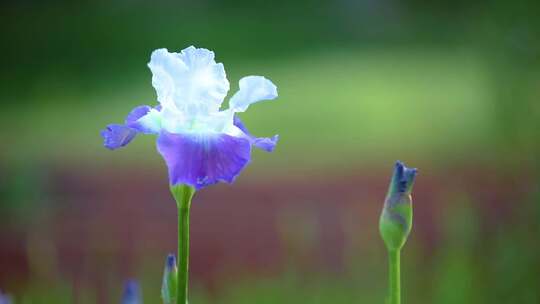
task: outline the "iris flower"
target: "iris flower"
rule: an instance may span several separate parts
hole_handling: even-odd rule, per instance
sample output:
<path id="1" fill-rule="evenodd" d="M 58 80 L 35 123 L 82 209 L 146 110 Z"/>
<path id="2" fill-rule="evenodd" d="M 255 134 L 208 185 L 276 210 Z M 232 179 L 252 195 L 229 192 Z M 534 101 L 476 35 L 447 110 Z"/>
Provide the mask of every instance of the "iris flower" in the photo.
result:
<path id="1" fill-rule="evenodd" d="M 271 100 L 277 98 L 277 88 L 271 81 L 261 76 L 246 76 L 239 81 L 239 90 L 230 98 L 228 109 L 222 110 L 222 104 L 229 90 L 229 85 L 223 65 L 215 62 L 214 53 L 206 49 L 191 46 L 178 53 L 172 53 L 165 49 L 154 50 L 148 65 L 153 74 L 152 84 L 157 93 L 158 106 L 138 106 L 127 115 L 124 124 L 112 124 L 100 132 L 106 147 L 112 150 L 128 145 L 140 133 L 157 135 L 157 149 L 167 163 L 171 192 L 176 201 L 178 209 L 178 264 L 173 254 L 168 257 L 164 275 L 164 283 L 162 287 L 162 296 L 164 303 L 186 304 L 188 296 L 189 232 L 189 218 L 191 202 L 196 190 L 221 182 L 232 183 L 235 178 L 250 161 L 252 146 L 271 152 L 279 139 L 277 135 L 270 138 L 259 138 L 250 134 L 237 115 L 237 113 L 245 112 L 251 104 L 265 100 Z"/>
<path id="2" fill-rule="evenodd" d="M 171 185 L 185 184 L 198 189 L 220 182 L 232 183 L 235 178 L 250 161 L 252 145 L 268 152 L 273 151 L 278 139 L 277 135 L 270 138 L 259 138 L 251 135 L 236 114 L 246 111 L 251 104 L 265 100 L 271 100 L 277 98 L 277 88 L 271 81 L 261 76 L 246 76 L 239 81 L 239 90 L 229 99 L 229 109 L 221 110 L 222 104 L 229 90 L 229 85 L 223 64 L 216 63 L 213 52 L 206 49 L 191 46 L 178 53 L 170 52 L 166 49 L 155 50 L 148 65 L 153 75 L 152 84 L 156 91 L 159 105 L 153 107 L 144 105 L 134 108 L 127 116 L 124 124 L 111 124 L 100 133 L 104 140 L 104 146 L 112 150 L 126 146 L 140 133 L 157 135 L 157 149 L 167 164 Z"/>

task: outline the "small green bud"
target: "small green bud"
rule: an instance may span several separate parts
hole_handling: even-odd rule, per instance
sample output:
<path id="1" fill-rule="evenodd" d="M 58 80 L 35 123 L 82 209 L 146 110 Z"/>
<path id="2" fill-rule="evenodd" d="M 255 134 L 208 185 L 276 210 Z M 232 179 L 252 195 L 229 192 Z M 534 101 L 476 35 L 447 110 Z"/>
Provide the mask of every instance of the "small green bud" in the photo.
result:
<path id="1" fill-rule="evenodd" d="M 379 227 L 380 233 L 384 241 L 386 246 L 389 251 L 395 251 L 401 249 L 405 243 L 412 227 L 412 218 L 413 214 L 411 193 L 413 184 L 417 173 L 416 169 L 407 168 L 403 163 L 397 160 L 383 208 L 380 218 Z"/>
<path id="2" fill-rule="evenodd" d="M 164 304 L 175 304 L 177 297 L 177 280 L 178 272 L 177 268 L 175 255 L 169 254 L 166 260 L 164 273 L 163 277 L 161 293 Z"/>

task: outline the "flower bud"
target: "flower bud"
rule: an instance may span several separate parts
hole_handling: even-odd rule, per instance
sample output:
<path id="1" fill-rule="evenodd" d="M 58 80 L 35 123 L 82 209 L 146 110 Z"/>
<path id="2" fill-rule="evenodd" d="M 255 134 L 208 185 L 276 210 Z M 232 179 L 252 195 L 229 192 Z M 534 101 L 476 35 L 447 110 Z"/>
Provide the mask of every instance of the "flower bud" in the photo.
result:
<path id="1" fill-rule="evenodd" d="M 379 227 L 380 233 L 388 250 L 393 251 L 400 250 L 405 243 L 412 227 L 412 214 L 413 216 L 411 191 L 417 173 L 416 169 L 407 168 L 402 162 L 397 161 L 395 167 L 383 208 L 380 218 Z"/>
<path id="2" fill-rule="evenodd" d="M 125 285 L 121 303 L 124 304 L 142 304 L 142 301 L 140 288 L 138 282 L 134 280 L 128 280 Z"/>
<path id="3" fill-rule="evenodd" d="M 161 293 L 164 304 L 172 304 L 176 303 L 177 293 L 177 277 L 178 273 L 175 255 L 173 254 L 169 254 L 166 260 L 163 278 L 162 285 Z"/>

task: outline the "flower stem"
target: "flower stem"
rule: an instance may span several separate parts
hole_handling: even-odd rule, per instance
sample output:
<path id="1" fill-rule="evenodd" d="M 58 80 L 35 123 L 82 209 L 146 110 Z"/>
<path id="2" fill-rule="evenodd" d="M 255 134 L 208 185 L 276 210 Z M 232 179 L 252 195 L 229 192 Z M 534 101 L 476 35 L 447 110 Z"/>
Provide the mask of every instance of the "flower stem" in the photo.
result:
<path id="1" fill-rule="evenodd" d="M 390 304 L 400 304 L 401 300 L 400 287 L 400 249 L 394 250 L 388 250 L 389 266 L 389 293 L 387 303 Z"/>
<path id="2" fill-rule="evenodd" d="M 178 213 L 178 273 L 177 304 L 186 304 L 188 295 L 188 279 L 189 257 L 189 221 L 191 201 L 195 191 L 195 189 L 186 185 L 178 185 L 174 186 L 171 186 L 171 191 L 177 203 Z"/>
<path id="3" fill-rule="evenodd" d="M 185 304 L 187 300 L 188 288 L 188 279 L 189 257 L 189 214 L 190 208 L 188 207 L 178 208 L 178 261 L 179 265 L 178 274 L 178 291 L 177 304 Z"/>

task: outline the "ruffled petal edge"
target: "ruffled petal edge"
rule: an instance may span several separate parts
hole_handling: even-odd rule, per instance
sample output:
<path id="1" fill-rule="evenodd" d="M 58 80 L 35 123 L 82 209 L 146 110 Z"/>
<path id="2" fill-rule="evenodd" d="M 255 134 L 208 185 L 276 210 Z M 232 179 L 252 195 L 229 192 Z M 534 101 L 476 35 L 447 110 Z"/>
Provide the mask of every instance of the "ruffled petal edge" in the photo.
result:
<path id="1" fill-rule="evenodd" d="M 269 138 L 267 137 L 256 137 L 251 134 L 237 115 L 234 115 L 234 125 L 243 132 L 246 137 L 250 142 L 250 143 L 258 148 L 263 150 L 267 152 L 272 152 L 275 148 L 279 139 L 279 135 L 275 135 Z"/>
<path id="2" fill-rule="evenodd" d="M 249 106 L 254 103 L 265 100 L 270 100 L 275 99 L 278 95 L 276 86 L 268 79 L 262 76 L 245 76 L 239 82 L 239 91 L 232 96 L 229 102 L 229 107 L 236 112 L 245 112 Z"/>

